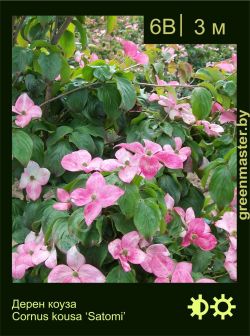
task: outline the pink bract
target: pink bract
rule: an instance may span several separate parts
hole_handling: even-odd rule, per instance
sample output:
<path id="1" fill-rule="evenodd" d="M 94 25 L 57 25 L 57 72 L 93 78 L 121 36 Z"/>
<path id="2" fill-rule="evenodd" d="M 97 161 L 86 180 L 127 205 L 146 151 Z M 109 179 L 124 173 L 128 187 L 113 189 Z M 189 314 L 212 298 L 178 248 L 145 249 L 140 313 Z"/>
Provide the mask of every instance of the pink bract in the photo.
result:
<path id="1" fill-rule="evenodd" d="M 87 180 L 85 189 L 81 188 L 75 189 L 71 194 L 71 199 L 74 204 L 78 206 L 82 206 L 85 205 L 84 211 L 84 215 L 85 221 L 88 226 L 99 216 L 103 208 L 105 208 L 115 204 L 120 197 L 124 194 L 124 190 L 123 190 L 116 186 L 107 184 L 103 176 L 99 173 L 95 172 Z"/>
<path id="2" fill-rule="evenodd" d="M 236 235 L 237 229 L 237 214 L 233 211 L 228 211 L 223 214 L 222 218 L 215 223 L 215 226 L 220 228 L 226 231 L 231 235 Z"/>
<path id="3" fill-rule="evenodd" d="M 122 45 L 124 50 L 124 53 L 129 57 L 133 59 L 136 63 L 144 65 L 148 64 L 149 60 L 148 56 L 144 53 L 140 52 L 136 44 L 130 41 L 119 39 L 119 41 Z"/>
<path id="4" fill-rule="evenodd" d="M 71 207 L 72 206 L 70 197 L 70 193 L 69 193 L 65 190 L 61 188 L 58 188 L 57 191 L 57 198 L 60 202 L 55 203 L 53 206 L 53 208 L 57 210 L 64 211 L 69 210 Z"/>
<path id="5" fill-rule="evenodd" d="M 204 131 L 210 136 L 214 136 L 216 137 L 221 135 L 224 131 L 223 127 L 214 123 L 211 123 L 205 120 L 201 120 L 200 122 L 204 127 Z"/>
<path id="6" fill-rule="evenodd" d="M 36 162 L 32 161 L 30 161 L 21 176 L 19 187 L 21 189 L 26 189 L 27 195 L 28 198 L 34 201 L 38 199 L 39 198 L 42 191 L 42 186 L 47 184 L 48 181 L 50 177 L 50 173 L 48 169 L 44 168 L 40 168 L 40 167 Z"/>
<path id="7" fill-rule="evenodd" d="M 74 172 L 77 171 L 83 171 L 87 173 L 94 171 L 99 171 L 103 160 L 102 159 L 97 157 L 97 158 L 92 159 L 91 155 L 88 151 L 84 150 L 78 150 L 66 155 L 62 158 L 61 163 L 62 167 L 66 170 Z"/>
<path id="8" fill-rule="evenodd" d="M 42 114 L 42 111 L 40 107 L 34 104 L 33 100 L 26 94 L 28 93 L 24 93 L 18 97 L 14 106 L 12 106 L 12 112 L 16 113 L 18 116 L 16 117 L 15 124 L 20 127 L 23 128 L 29 124 L 32 119 L 34 119 L 41 118 Z"/>
<path id="9" fill-rule="evenodd" d="M 192 264 L 188 262 L 181 262 L 174 264 L 172 271 L 169 275 L 162 277 L 157 277 L 155 281 L 155 283 L 192 283 L 194 282 L 191 274 L 192 272 Z"/>
<path id="10" fill-rule="evenodd" d="M 68 250 L 67 255 L 67 265 L 62 264 L 55 267 L 53 269 L 48 276 L 48 283 L 105 283 L 105 277 L 98 269 L 91 265 L 87 264 L 83 255 L 77 250 L 75 245 Z"/>
<path id="11" fill-rule="evenodd" d="M 110 242 L 108 246 L 108 249 L 110 253 L 114 259 L 118 259 L 120 261 L 121 265 L 125 272 L 129 272 L 131 269 L 129 262 L 133 264 L 140 264 L 145 260 L 146 256 L 144 252 L 140 250 L 138 246 L 140 239 L 139 233 L 135 231 L 131 231 L 123 236 L 121 239 L 116 239 Z"/>
<path id="12" fill-rule="evenodd" d="M 147 272 L 152 273 L 158 277 L 165 277 L 172 273 L 172 272 L 174 268 L 174 262 L 169 256 L 170 254 L 167 248 L 162 244 L 156 244 L 149 246 L 146 250 L 146 256 L 145 260 L 141 263 L 142 268 Z"/>

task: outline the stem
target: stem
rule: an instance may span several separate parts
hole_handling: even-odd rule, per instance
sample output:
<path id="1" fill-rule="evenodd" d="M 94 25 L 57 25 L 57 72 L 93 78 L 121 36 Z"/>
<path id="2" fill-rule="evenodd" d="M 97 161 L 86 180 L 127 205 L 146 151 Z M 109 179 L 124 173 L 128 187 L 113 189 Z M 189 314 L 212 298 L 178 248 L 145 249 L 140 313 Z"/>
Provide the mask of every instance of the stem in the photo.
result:
<path id="1" fill-rule="evenodd" d="M 18 34 L 22 27 L 25 19 L 25 16 L 22 16 L 18 25 L 16 28 L 13 38 L 13 44 L 12 42 L 13 46 L 16 42 Z"/>
<path id="2" fill-rule="evenodd" d="M 88 85 L 82 87 L 78 87 L 69 91 L 63 93 L 57 96 L 47 100 L 41 104 L 40 105 L 41 108 L 43 106 L 50 103 L 51 102 L 61 98 L 74 92 L 84 89 L 88 87 L 95 86 L 93 85 L 100 84 L 95 82 L 96 83 L 92 83 Z"/>
<path id="3" fill-rule="evenodd" d="M 59 29 L 57 33 L 57 34 L 54 35 L 52 41 L 50 42 L 54 45 L 57 44 L 57 43 L 62 35 L 63 35 L 64 31 L 67 29 L 68 25 L 72 22 L 73 18 L 73 16 L 68 16 L 70 17 L 67 17 L 62 25 Z"/>
<path id="4" fill-rule="evenodd" d="M 133 65 L 122 70 L 125 71 L 130 70 L 130 69 L 143 65 L 141 64 L 137 64 Z"/>
<path id="5" fill-rule="evenodd" d="M 147 86 L 156 87 L 182 87 L 189 88 L 200 87 L 197 85 L 181 84 L 169 84 L 161 85 L 149 83 L 135 82 L 135 84 Z"/>

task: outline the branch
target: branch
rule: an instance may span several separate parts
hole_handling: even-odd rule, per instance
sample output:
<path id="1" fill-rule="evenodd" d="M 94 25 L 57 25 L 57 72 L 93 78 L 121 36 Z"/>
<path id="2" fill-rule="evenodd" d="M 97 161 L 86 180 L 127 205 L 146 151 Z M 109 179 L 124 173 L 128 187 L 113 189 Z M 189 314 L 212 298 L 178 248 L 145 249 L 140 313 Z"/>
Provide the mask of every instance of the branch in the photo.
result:
<path id="1" fill-rule="evenodd" d="M 139 66 L 142 66 L 142 64 L 137 64 L 130 66 L 122 70 L 125 71 L 126 71 Z"/>
<path id="2" fill-rule="evenodd" d="M 62 35 L 63 35 L 64 31 L 67 29 L 68 25 L 72 22 L 73 18 L 73 16 L 68 16 L 70 17 L 67 17 L 62 25 L 58 31 L 57 34 L 54 35 L 51 42 L 53 45 L 57 44 L 57 43 Z"/>
<path id="3" fill-rule="evenodd" d="M 149 83 L 136 82 L 134 83 L 142 86 L 159 87 L 180 87 L 189 88 L 200 87 L 197 85 L 181 84 L 169 84 L 161 85 Z"/>
<path id="4" fill-rule="evenodd" d="M 18 25 L 16 28 L 13 38 L 13 40 L 12 44 L 14 45 L 16 42 L 18 34 L 22 27 L 25 19 L 25 16 L 22 16 Z"/>
<path id="5" fill-rule="evenodd" d="M 72 93 L 86 88 L 91 87 L 97 84 L 100 84 L 96 82 L 94 83 L 92 83 L 88 85 L 86 85 L 82 87 L 78 87 L 69 91 L 63 93 L 57 96 L 47 100 L 44 102 L 40 104 L 40 108 L 41 107 L 52 102 L 53 101 L 54 101 L 68 95 Z"/>

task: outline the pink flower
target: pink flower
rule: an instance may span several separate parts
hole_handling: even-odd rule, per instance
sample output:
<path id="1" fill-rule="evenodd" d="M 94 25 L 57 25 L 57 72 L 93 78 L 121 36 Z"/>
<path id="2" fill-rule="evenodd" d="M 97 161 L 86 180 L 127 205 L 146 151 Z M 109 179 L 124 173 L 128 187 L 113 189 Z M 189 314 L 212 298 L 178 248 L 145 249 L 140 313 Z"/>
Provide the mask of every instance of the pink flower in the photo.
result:
<path id="1" fill-rule="evenodd" d="M 70 194 L 68 192 L 61 188 L 58 188 L 57 191 L 57 198 L 60 202 L 55 203 L 53 206 L 54 209 L 61 211 L 69 210 L 71 207 Z"/>
<path id="2" fill-rule="evenodd" d="M 59 74 L 56 78 L 55 76 L 55 81 L 60 81 L 61 79 L 61 75 Z"/>
<path id="3" fill-rule="evenodd" d="M 34 103 L 26 93 L 23 93 L 17 100 L 14 107 L 13 105 L 12 108 L 12 112 L 13 112 L 19 115 L 16 117 L 15 124 L 20 127 L 23 128 L 29 124 L 32 119 L 34 119 L 41 118 L 42 114 L 42 111 L 40 107 L 34 104 Z"/>
<path id="4" fill-rule="evenodd" d="M 25 274 L 26 270 L 39 264 L 45 261 L 45 265 L 49 268 L 55 267 L 57 263 L 57 255 L 55 247 L 50 250 L 44 244 L 44 236 L 41 230 L 38 236 L 32 231 L 26 236 L 24 244 L 18 245 L 16 252 L 12 253 L 12 274 L 13 278 L 17 279 L 21 279 Z"/>
<path id="5" fill-rule="evenodd" d="M 158 94 L 153 93 L 149 95 L 148 99 L 150 102 L 157 101 L 161 98 L 157 95 Z"/>
<path id="6" fill-rule="evenodd" d="M 140 156 L 136 155 L 137 154 L 133 155 L 125 149 L 121 147 L 115 154 L 117 160 L 112 159 L 104 160 L 101 166 L 102 171 L 112 171 L 118 168 L 120 169 L 118 175 L 121 180 L 126 183 L 130 183 L 133 179 L 135 175 L 140 173 L 139 164 L 139 162 Z"/>
<path id="7" fill-rule="evenodd" d="M 146 258 L 146 254 L 142 251 L 139 249 L 138 244 L 140 240 L 140 238 L 139 234 L 135 231 L 131 231 L 123 236 L 122 239 L 116 239 L 109 243 L 108 248 L 108 249 L 110 253 L 114 259 L 118 259 L 120 261 L 121 265 L 125 272 L 129 272 L 131 269 L 129 262 L 133 264 L 141 264 L 144 260 Z"/>
<path id="8" fill-rule="evenodd" d="M 195 283 L 216 283 L 216 281 L 212 279 L 208 278 L 200 278 L 200 279 L 195 281 Z"/>
<path id="9" fill-rule="evenodd" d="M 75 189 L 71 194 L 71 198 L 72 202 L 78 206 L 82 206 L 85 205 L 84 211 L 84 215 L 85 221 L 88 226 L 91 225 L 95 218 L 99 216 L 103 208 L 105 208 L 115 204 L 118 199 L 124 194 L 124 190 L 123 190 L 116 186 L 107 184 L 103 176 L 99 173 L 95 172 L 87 180 L 85 189 L 81 188 Z"/>
<path id="10" fill-rule="evenodd" d="M 92 62 L 93 62 L 99 59 L 97 55 L 94 53 L 93 52 L 90 56 L 89 61 Z"/>
<path id="11" fill-rule="evenodd" d="M 220 126 L 216 124 L 212 123 L 209 122 L 205 120 L 202 120 L 198 122 L 204 126 L 204 131 L 210 136 L 220 136 L 224 131 L 223 127 Z"/>
<path id="12" fill-rule="evenodd" d="M 83 68 L 84 66 L 84 61 L 82 59 L 82 55 L 84 54 L 79 51 L 76 51 L 75 53 L 75 57 L 74 57 L 76 62 L 79 63 L 80 68 Z"/>
<path id="13" fill-rule="evenodd" d="M 226 110 L 222 111 L 222 112 L 219 118 L 219 122 L 222 124 L 226 123 L 230 123 L 230 122 L 235 124 L 237 119 L 236 112 L 235 114 L 236 110 L 237 109 L 230 109 Z"/>
<path id="14" fill-rule="evenodd" d="M 163 106 L 165 111 L 168 112 L 170 110 L 175 108 L 176 104 L 176 98 L 170 93 L 169 92 L 167 96 L 165 96 L 161 95 L 159 101 L 158 100 L 159 105 Z"/>
<path id="15" fill-rule="evenodd" d="M 169 112 L 169 116 L 172 121 L 175 117 L 179 117 L 182 118 L 185 123 L 188 124 L 193 124 L 195 121 L 195 117 L 192 113 L 192 111 L 191 107 L 189 103 L 183 103 L 181 104 L 177 104 L 174 109 L 170 110 Z"/>
<path id="16" fill-rule="evenodd" d="M 42 191 L 42 186 L 47 184 L 48 181 L 50 177 L 50 173 L 48 169 L 44 168 L 40 168 L 40 167 L 36 162 L 32 161 L 30 161 L 27 166 L 24 170 L 24 173 L 22 173 L 19 185 L 19 188 L 22 189 L 26 188 L 26 190 L 28 198 L 34 201 L 38 199 L 39 198 Z"/>
<path id="17" fill-rule="evenodd" d="M 165 218 L 166 223 L 170 223 L 172 219 L 172 217 L 170 213 L 173 210 L 175 210 L 174 205 L 174 200 L 171 195 L 170 195 L 167 193 L 164 198 L 165 200 L 165 202 L 167 209 L 168 210 L 166 215 Z"/>
<path id="18" fill-rule="evenodd" d="M 158 103 L 162 106 L 163 106 L 165 111 L 169 116 L 171 120 L 173 120 L 177 117 L 183 119 L 183 121 L 187 124 L 191 124 L 195 122 L 195 117 L 192 113 L 192 111 L 191 107 L 189 103 L 177 104 L 177 102 L 175 96 L 169 93 L 167 94 L 169 95 L 165 96 L 161 95 Z M 162 82 L 161 79 L 160 82 Z"/>
<path id="19" fill-rule="evenodd" d="M 162 147 L 160 145 L 153 142 L 149 140 L 144 139 L 145 147 L 143 147 L 143 145 L 138 142 L 128 143 L 122 143 L 116 146 L 119 146 L 137 154 L 138 154 L 139 160 L 139 167 L 141 170 L 141 172 L 146 179 L 152 179 L 157 173 L 161 167 L 161 165 L 158 158 L 157 159 L 156 153 L 162 151 Z"/>
<path id="20" fill-rule="evenodd" d="M 188 225 L 188 230 L 182 241 L 182 246 L 186 247 L 192 244 L 196 245 L 202 249 L 202 250 L 207 251 L 214 249 L 217 243 L 217 241 L 214 235 L 206 231 L 206 224 L 203 219 L 199 218 L 194 218 Z"/>
<path id="21" fill-rule="evenodd" d="M 78 150 L 66 155 L 62 158 L 61 163 L 62 167 L 66 170 L 74 172 L 79 171 L 83 171 L 87 173 L 97 170 L 98 172 L 100 169 L 101 164 L 103 160 L 102 159 L 97 157 L 97 158 L 92 159 L 91 155 L 88 151 L 84 150 Z"/>
<path id="22" fill-rule="evenodd" d="M 160 145 L 153 142 L 149 140 L 144 139 L 145 146 L 144 146 L 138 142 L 128 143 L 122 143 L 116 146 L 119 146 L 137 154 L 139 158 L 139 167 L 141 170 L 141 174 L 147 179 L 152 179 L 157 173 L 162 166 L 160 161 L 167 167 L 173 169 L 178 169 L 183 167 L 183 163 L 179 156 L 175 153 L 162 151 L 162 147 Z"/>
<path id="23" fill-rule="evenodd" d="M 146 65 L 144 64 L 148 64 L 149 60 L 148 56 L 144 53 L 140 52 L 136 44 L 130 41 L 119 39 L 119 41 L 122 45 L 125 53 L 128 57 L 132 58 L 136 63 Z"/>
<path id="24" fill-rule="evenodd" d="M 223 112 L 224 110 L 223 106 L 217 102 L 214 102 L 212 106 L 211 112 L 214 113 L 218 111 L 219 112 Z"/>
<path id="25" fill-rule="evenodd" d="M 53 269 L 48 276 L 48 283 L 105 283 L 105 276 L 96 268 L 90 264 L 86 264 L 86 260 L 82 254 L 78 252 L 78 251 L 75 245 L 68 250 L 67 255 L 67 265 L 62 264 L 55 267 Z"/>
<path id="26" fill-rule="evenodd" d="M 163 277 L 158 277 L 155 279 L 155 283 L 192 283 L 194 282 L 191 274 L 192 272 L 192 263 L 188 262 L 180 262 L 178 263 L 174 263 L 171 272 Z"/>
<path id="27" fill-rule="evenodd" d="M 146 250 L 146 256 L 144 260 L 141 264 L 142 268 L 147 272 L 152 273 L 158 277 L 165 277 L 169 275 L 172 271 L 174 267 L 175 263 L 174 262 L 169 256 L 170 254 L 167 248 L 162 244 L 156 244 L 149 246 Z"/>
<path id="28" fill-rule="evenodd" d="M 168 86 L 166 85 L 173 86 L 178 86 L 179 84 L 179 82 L 177 81 L 171 81 L 167 82 L 163 80 L 161 80 L 157 75 L 155 76 L 156 78 L 157 85 Z"/>
<path id="29" fill-rule="evenodd" d="M 235 281 L 237 280 L 237 252 L 236 239 L 232 240 L 233 237 L 231 237 L 231 241 L 229 247 L 228 251 L 224 253 L 226 257 L 225 259 L 224 266 L 229 275 L 230 278 Z"/>
<path id="30" fill-rule="evenodd" d="M 180 216 L 187 228 L 187 230 L 185 234 L 182 242 L 182 246 L 186 247 L 192 244 L 196 245 L 202 249 L 202 250 L 207 251 L 214 249 L 217 244 L 217 241 L 214 235 L 210 233 L 211 231 L 209 225 L 201 218 L 195 218 L 194 212 L 192 208 L 187 208 L 186 212 L 182 209 L 176 206 L 175 210 Z"/>
<path id="31" fill-rule="evenodd" d="M 221 113 L 219 118 L 219 122 L 222 124 L 227 123 L 233 122 L 231 123 L 236 123 L 237 118 L 235 113 L 236 111 L 236 109 L 231 109 L 225 110 L 222 105 L 217 102 L 215 102 L 212 107 L 212 113 L 218 112 L 217 111 Z"/>
<path id="32" fill-rule="evenodd" d="M 228 61 L 223 61 L 218 63 L 214 66 L 218 68 L 219 68 L 219 69 L 229 73 L 233 72 L 235 70 L 235 66 L 234 65 L 229 63 Z"/>
<path id="33" fill-rule="evenodd" d="M 31 267 L 30 266 L 23 263 L 22 262 L 19 257 L 19 254 L 15 252 L 13 252 L 12 255 L 12 277 L 15 279 L 19 279 L 23 278 L 27 269 Z"/>
<path id="34" fill-rule="evenodd" d="M 192 150 L 188 147 L 182 147 L 182 141 L 180 137 L 176 137 L 174 138 L 175 144 L 175 150 L 169 145 L 165 145 L 164 144 L 163 151 L 157 154 L 158 159 L 160 159 L 168 168 L 177 169 L 182 169 L 183 167 L 183 162 L 187 160 L 188 156 L 190 156 Z"/>
<path id="35" fill-rule="evenodd" d="M 228 232 L 230 236 L 236 236 L 237 228 L 237 214 L 233 211 L 229 211 L 225 212 L 220 220 L 215 223 L 215 226 L 220 228 Z"/>

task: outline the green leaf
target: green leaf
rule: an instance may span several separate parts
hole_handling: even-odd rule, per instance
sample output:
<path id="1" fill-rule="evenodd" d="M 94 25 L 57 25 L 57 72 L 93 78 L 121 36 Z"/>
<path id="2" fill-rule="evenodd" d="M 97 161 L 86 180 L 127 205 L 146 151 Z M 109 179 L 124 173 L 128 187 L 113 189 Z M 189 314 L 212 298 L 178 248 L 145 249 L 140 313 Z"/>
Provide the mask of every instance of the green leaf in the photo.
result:
<path id="1" fill-rule="evenodd" d="M 201 184 L 203 188 L 205 188 L 209 175 L 209 174 L 211 171 L 212 170 L 219 165 L 220 165 L 226 162 L 223 159 L 219 158 L 214 161 L 210 162 L 204 170 L 203 175 L 201 180 Z"/>
<path id="2" fill-rule="evenodd" d="M 68 82 L 70 79 L 71 74 L 71 70 L 69 65 L 65 58 L 63 57 L 61 57 L 61 64 L 62 62 L 60 73 L 62 83 L 63 82 Z"/>
<path id="3" fill-rule="evenodd" d="M 43 77 L 44 77 L 51 81 L 55 79 L 60 73 L 62 65 L 61 57 L 59 53 L 51 53 L 48 55 L 44 54 L 46 53 L 41 53 L 38 59 L 38 63 L 41 68 L 42 73 Z"/>
<path id="4" fill-rule="evenodd" d="M 136 102 L 136 93 L 134 88 L 130 81 L 125 78 L 116 76 L 115 79 L 117 83 L 117 88 L 120 93 L 122 99 L 120 107 L 126 111 L 132 109 Z"/>
<path id="5" fill-rule="evenodd" d="M 198 217 L 201 215 L 201 211 L 203 207 L 205 198 L 204 198 L 203 194 L 199 189 L 195 187 L 191 184 L 189 187 L 189 189 L 187 195 L 180 200 L 179 205 L 185 209 L 192 207 L 195 213 L 196 217 Z"/>
<path id="6" fill-rule="evenodd" d="M 81 23 L 79 19 L 81 17 L 78 17 L 78 20 L 74 20 L 73 22 L 75 25 L 80 35 L 80 42 L 82 46 L 82 50 L 86 49 L 88 41 L 87 35 L 87 31 L 86 27 L 82 24 L 85 20 Z"/>
<path id="7" fill-rule="evenodd" d="M 136 228 L 132 220 L 127 218 L 121 213 L 115 213 L 111 215 L 111 218 L 114 222 L 115 227 L 117 231 L 122 232 L 120 233 L 125 234 L 132 231 L 136 230 Z"/>
<path id="8" fill-rule="evenodd" d="M 108 33 L 112 33 L 116 27 L 117 25 L 117 16 L 107 16 L 107 31 Z"/>
<path id="9" fill-rule="evenodd" d="M 52 202 L 47 203 L 49 204 L 43 211 L 41 219 L 42 229 L 44 233 L 45 237 L 45 241 L 46 245 L 53 237 L 52 238 L 52 233 L 53 227 L 57 219 L 62 218 L 68 218 L 68 213 L 64 211 L 59 211 L 54 209 L 53 206 Z"/>
<path id="10" fill-rule="evenodd" d="M 44 143 L 40 137 L 34 134 L 31 134 L 31 138 L 33 142 L 33 147 L 31 159 L 36 162 L 41 166 L 42 166 L 44 159 Z"/>
<path id="11" fill-rule="evenodd" d="M 74 33 L 71 32 L 67 30 L 65 30 L 65 31 L 60 38 L 58 42 L 58 44 L 62 47 L 64 54 L 65 57 L 68 58 L 72 57 L 74 53 L 76 48 L 75 43 L 75 38 Z"/>
<path id="12" fill-rule="evenodd" d="M 209 68 L 202 68 L 197 71 L 195 75 L 196 78 L 206 81 L 212 82 L 216 82 L 219 80 L 225 79 L 224 78 L 223 74 L 217 69 L 215 68 L 211 68 L 207 67 Z"/>
<path id="13" fill-rule="evenodd" d="M 219 209 L 223 209 L 226 206 L 232 201 L 234 193 L 234 183 L 232 182 L 232 178 L 229 170 L 227 166 L 223 165 L 224 166 L 220 165 L 222 166 L 217 167 L 214 171 L 209 184 L 209 191 L 211 195 L 212 198 L 217 205 Z"/>
<path id="14" fill-rule="evenodd" d="M 26 237 L 30 231 L 25 225 L 24 227 L 22 215 L 18 215 L 20 216 L 15 217 L 12 223 L 12 240 L 16 242 L 17 243 L 23 243 Z"/>
<path id="15" fill-rule="evenodd" d="M 229 81 L 227 82 L 223 85 L 223 89 L 226 95 L 231 97 L 232 96 L 236 93 L 237 88 L 235 83 L 233 81 Z"/>
<path id="16" fill-rule="evenodd" d="M 78 242 L 78 239 L 73 235 L 69 233 L 68 228 L 68 218 L 66 217 L 62 217 L 57 219 L 56 219 L 53 225 L 52 232 L 51 236 L 53 241 L 59 249 L 61 252 L 65 253 L 73 246 Z"/>
<path id="17" fill-rule="evenodd" d="M 22 72 L 26 70 L 26 69 L 31 63 L 33 59 L 33 51 L 27 48 L 23 48 L 18 46 L 14 46 L 12 50 L 12 73 L 18 72 Z"/>
<path id="18" fill-rule="evenodd" d="M 52 146 L 61 140 L 64 139 L 65 136 L 73 132 L 73 129 L 71 127 L 65 126 L 61 126 L 56 129 L 56 132 L 49 136 L 48 140 L 47 141 L 47 147 L 48 147 Z"/>
<path id="19" fill-rule="evenodd" d="M 203 152 L 199 145 L 198 146 L 197 142 L 191 140 L 187 140 L 185 144 L 191 148 L 191 155 L 193 162 L 194 167 L 196 168 L 200 166 L 202 162 L 203 158 Z"/>
<path id="20" fill-rule="evenodd" d="M 171 137 L 173 132 L 173 128 L 170 123 L 166 122 L 165 121 L 163 125 L 160 125 L 160 127 L 165 134 Z"/>
<path id="21" fill-rule="evenodd" d="M 57 143 L 47 148 L 47 150 L 45 153 L 45 163 L 46 167 L 50 170 L 50 172 L 58 176 L 62 175 L 64 172 L 64 170 L 61 165 L 61 161 L 63 157 L 64 156 L 72 152 L 72 148 L 68 142 L 69 141 L 62 140 Z"/>
<path id="22" fill-rule="evenodd" d="M 178 238 L 183 229 L 183 226 L 182 221 L 179 215 L 175 212 L 173 212 L 171 216 L 172 216 L 172 219 L 170 223 L 168 223 L 167 228 L 168 237 L 170 235 L 171 237 Z"/>
<path id="23" fill-rule="evenodd" d="M 213 253 L 206 251 L 199 250 L 192 256 L 193 272 L 199 272 L 204 273 L 202 272 L 206 271 L 211 262 L 213 257 Z"/>
<path id="24" fill-rule="evenodd" d="M 70 233 L 78 238 L 83 246 L 88 247 L 100 244 L 100 243 L 102 239 L 102 229 L 103 221 L 104 217 L 102 216 L 97 218 L 97 219 L 89 228 L 86 224 L 84 219 L 83 210 L 82 208 L 79 208 L 72 213 L 68 221 L 68 229 Z"/>
<path id="25" fill-rule="evenodd" d="M 97 79 L 98 79 L 103 82 L 105 82 L 107 80 L 111 79 L 113 74 L 112 73 L 110 70 L 110 67 L 108 65 L 104 65 L 102 66 L 92 66 L 94 69 L 93 76 Z"/>
<path id="26" fill-rule="evenodd" d="M 12 134 L 12 154 L 23 166 L 27 166 L 28 162 L 30 161 L 33 149 L 33 142 L 31 138 L 28 134 L 21 130 L 17 129 L 13 129 Z"/>
<path id="27" fill-rule="evenodd" d="M 181 193 L 181 188 L 178 182 L 170 175 L 164 175 L 159 178 L 159 186 L 163 189 L 165 193 L 169 193 L 174 199 L 175 203 L 178 203 L 180 199 Z"/>
<path id="28" fill-rule="evenodd" d="M 115 120 L 116 119 L 120 116 L 121 112 L 119 108 L 121 101 L 121 97 L 119 92 L 116 87 L 116 85 L 110 84 L 104 84 L 104 85 L 97 89 L 97 96 L 99 100 L 103 102 L 104 108 L 104 110 L 106 114 L 111 120 Z"/>
<path id="29" fill-rule="evenodd" d="M 191 99 L 192 111 L 198 120 L 206 119 L 209 115 L 211 110 L 212 104 L 212 96 L 210 92 L 206 89 L 201 87 L 197 87 L 199 88 L 195 88 L 192 92 Z"/>
<path id="30" fill-rule="evenodd" d="M 103 127 L 99 127 L 91 124 L 87 125 L 81 126 L 75 128 L 75 131 L 78 131 L 82 133 L 87 133 L 93 136 L 94 137 L 99 137 L 104 139 L 105 137 L 105 129 Z M 79 124 L 79 121 L 78 122 Z"/>
<path id="31" fill-rule="evenodd" d="M 161 219 L 161 214 L 158 206 L 153 199 L 141 199 L 138 203 L 136 207 L 134 219 L 134 223 L 139 232 L 146 238 L 148 238 L 152 237 L 159 227 Z"/>
<path id="32" fill-rule="evenodd" d="M 124 272 L 124 271 L 120 265 L 115 267 L 107 274 L 106 281 L 108 283 L 135 283 L 137 282 L 133 271 L 128 272 Z"/>
<path id="33" fill-rule="evenodd" d="M 95 154 L 96 149 L 95 144 L 92 138 L 89 134 L 80 132 L 78 131 L 76 131 L 69 135 L 69 142 L 75 144 L 78 149 L 84 149 L 88 151 L 93 155 Z"/>
<path id="34" fill-rule="evenodd" d="M 88 90 L 83 88 L 83 89 L 70 94 L 70 95 L 67 96 L 66 103 L 67 107 L 72 111 L 76 113 L 81 113 L 85 106 L 87 102 L 88 98 Z"/>
<path id="35" fill-rule="evenodd" d="M 217 91 L 213 84 L 212 84 L 208 82 L 201 82 L 203 83 L 199 83 L 198 85 L 207 89 L 210 91 L 215 100 L 217 99 Z"/>
<path id="36" fill-rule="evenodd" d="M 87 81 L 89 82 L 93 80 L 94 77 L 93 76 L 94 70 L 95 69 L 90 66 L 84 66 L 84 68 L 82 70 L 82 78 Z"/>
<path id="37" fill-rule="evenodd" d="M 140 195 L 139 190 L 137 186 L 132 184 L 129 184 L 125 185 L 125 194 L 118 200 L 118 204 L 120 208 L 122 213 L 128 218 L 130 218 L 134 216 L 136 208 L 140 198 Z"/>
<path id="38" fill-rule="evenodd" d="M 235 151 L 231 156 L 228 162 L 229 171 L 230 171 L 232 178 L 236 179 L 237 175 L 237 154 Z"/>

